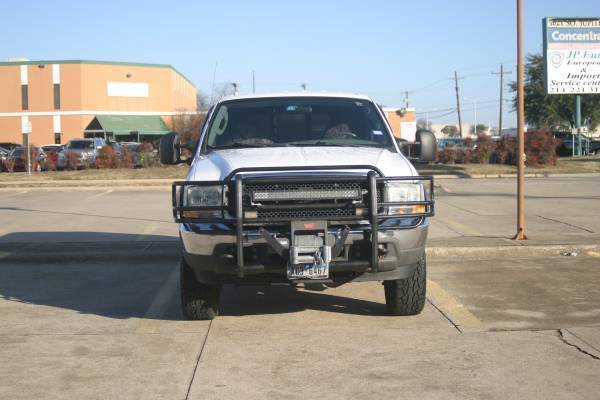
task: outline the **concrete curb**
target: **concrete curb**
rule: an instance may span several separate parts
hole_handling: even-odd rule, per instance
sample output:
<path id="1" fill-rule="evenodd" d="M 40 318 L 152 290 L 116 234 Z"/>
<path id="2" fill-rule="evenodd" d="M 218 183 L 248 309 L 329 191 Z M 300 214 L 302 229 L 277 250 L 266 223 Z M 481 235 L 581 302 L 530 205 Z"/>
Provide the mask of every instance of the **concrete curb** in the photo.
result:
<path id="1" fill-rule="evenodd" d="M 134 261 L 139 262 L 143 260 L 176 260 L 180 255 L 180 246 L 178 241 L 175 237 L 172 241 L 145 242 L 141 241 L 123 242 L 88 242 L 66 243 L 59 242 L 55 243 L 8 243 L 0 244 L 0 262 L 29 263 L 33 262 L 42 263 L 58 263 L 92 261 Z"/>
<path id="2" fill-rule="evenodd" d="M 554 245 L 528 245 L 524 246 L 520 245 L 489 246 L 471 247 L 458 246 L 456 247 L 430 247 L 426 249 L 426 255 L 432 259 L 456 259 L 457 257 L 473 259 L 486 259 L 502 257 L 523 257 L 546 256 L 559 256 L 563 253 L 584 253 L 588 251 L 596 251 L 600 250 L 600 245 L 596 244 L 562 244 Z"/>
<path id="3" fill-rule="evenodd" d="M 29 254 L 17 253 L 12 254 L 3 252 L 0 252 L 0 263 L 4 262 L 21 263 L 53 263 L 90 262 L 109 262 L 121 261 L 140 262 L 144 260 L 167 260 L 165 261 L 177 260 L 180 256 L 179 250 L 174 252 L 163 252 L 159 253 L 145 252 L 143 253 L 135 252 L 124 254 L 91 253 L 81 254 L 70 254 L 66 253 L 62 254 L 52 253 L 33 253 Z"/>
<path id="4" fill-rule="evenodd" d="M 0 262 L 29 263 L 54 263 L 83 262 L 124 261 L 141 262 L 145 260 L 163 260 L 170 261 L 177 260 L 180 256 L 180 245 L 175 241 L 156 244 L 149 244 L 142 248 L 135 248 L 128 252 L 122 245 L 115 248 L 108 247 L 98 250 L 90 250 L 91 243 L 81 247 L 75 244 L 71 247 L 65 246 L 50 250 L 49 245 L 45 245 L 40 249 L 26 245 L 12 249 L 5 247 L 0 249 Z M 462 258 L 467 259 L 486 259 L 512 257 L 559 256 L 563 253 L 576 253 L 583 254 L 589 251 L 600 251 L 600 244 L 554 244 L 552 245 L 526 245 L 474 246 L 470 247 L 462 246 L 433 246 L 426 249 L 427 258 L 431 261 Z"/>
<path id="5" fill-rule="evenodd" d="M 468 174 L 460 175 L 456 174 L 440 175 L 433 175 L 435 179 L 495 179 L 517 179 L 517 174 Z M 528 173 L 523 175 L 526 178 L 537 178 L 560 177 L 600 177 L 600 173 L 571 173 L 573 174 L 565 173 Z"/>
<path id="6" fill-rule="evenodd" d="M 56 188 L 107 188 L 111 189 L 116 188 L 147 187 L 170 187 L 175 178 L 171 179 L 138 179 L 106 180 L 102 179 L 96 180 L 69 180 L 25 181 L 0 181 L 0 189 L 43 189 L 47 188 L 51 189 Z"/>

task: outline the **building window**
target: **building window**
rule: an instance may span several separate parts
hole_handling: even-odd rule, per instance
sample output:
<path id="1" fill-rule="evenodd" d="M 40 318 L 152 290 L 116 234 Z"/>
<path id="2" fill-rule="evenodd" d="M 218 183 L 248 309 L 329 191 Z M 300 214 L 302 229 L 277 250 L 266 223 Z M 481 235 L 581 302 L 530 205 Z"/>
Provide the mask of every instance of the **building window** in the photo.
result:
<path id="1" fill-rule="evenodd" d="M 28 85 L 24 84 L 26 85 L 21 85 L 21 89 L 22 105 L 22 109 L 24 110 L 28 110 Z"/>
<path id="2" fill-rule="evenodd" d="M 60 109 L 60 84 L 55 84 L 53 85 L 54 105 L 54 109 Z"/>
<path id="3" fill-rule="evenodd" d="M 54 143 L 57 144 L 61 144 L 61 133 L 59 132 L 55 132 L 54 135 Z"/>

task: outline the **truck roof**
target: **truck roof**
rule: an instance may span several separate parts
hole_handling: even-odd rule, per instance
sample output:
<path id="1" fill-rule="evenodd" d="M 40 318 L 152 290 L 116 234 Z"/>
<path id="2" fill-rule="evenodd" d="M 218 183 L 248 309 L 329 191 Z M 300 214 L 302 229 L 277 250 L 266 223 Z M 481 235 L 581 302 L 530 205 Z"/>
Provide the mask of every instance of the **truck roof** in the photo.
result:
<path id="1" fill-rule="evenodd" d="M 300 92 L 279 92 L 258 94 L 242 95 L 234 95 L 228 96 L 220 100 L 220 102 L 224 101 L 235 100 L 256 99 L 273 98 L 300 97 L 311 97 L 334 98 L 344 98 L 351 99 L 372 101 L 372 99 L 366 95 L 336 92 L 311 92 L 304 91 Z"/>

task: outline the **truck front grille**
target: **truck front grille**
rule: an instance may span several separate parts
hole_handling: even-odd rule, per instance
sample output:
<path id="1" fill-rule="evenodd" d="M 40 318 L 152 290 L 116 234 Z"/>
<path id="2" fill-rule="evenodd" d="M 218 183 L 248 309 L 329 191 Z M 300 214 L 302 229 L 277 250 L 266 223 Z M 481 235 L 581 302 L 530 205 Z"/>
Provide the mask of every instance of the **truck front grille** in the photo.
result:
<path id="1" fill-rule="evenodd" d="M 357 208 L 365 209 L 368 198 L 368 186 L 366 180 L 344 181 L 342 176 L 339 181 L 311 182 L 279 182 L 275 183 L 251 182 L 244 182 L 243 186 L 242 201 L 246 215 L 254 215 L 260 219 L 324 219 L 340 217 L 351 217 L 357 215 Z M 381 200 L 382 187 L 378 191 L 379 202 Z M 232 196 L 229 204 L 235 204 Z"/>
<path id="2" fill-rule="evenodd" d="M 271 210 L 260 209 L 256 212 L 259 219 L 296 219 L 319 218 L 344 217 L 349 216 L 354 216 L 356 211 L 352 208 L 339 208 L 335 209 L 329 208 L 325 208 L 321 209 L 269 209 Z"/>

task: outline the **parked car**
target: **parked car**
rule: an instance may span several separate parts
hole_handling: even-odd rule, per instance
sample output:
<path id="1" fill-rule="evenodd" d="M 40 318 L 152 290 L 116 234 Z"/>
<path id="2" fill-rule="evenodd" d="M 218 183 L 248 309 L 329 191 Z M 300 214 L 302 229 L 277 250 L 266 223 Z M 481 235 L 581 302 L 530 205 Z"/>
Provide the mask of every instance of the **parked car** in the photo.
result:
<path id="1" fill-rule="evenodd" d="M 10 153 L 10 151 L 4 148 L 0 147 L 0 172 L 5 171 L 5 161 L 8 156 Z"/>
<path id="2" fill-rule="evenodd" d="M 68 166 L 67 154 L 71 152 L 77 156 L 77 163 L 76 167 L 96 167 L 96 158 L 100 149 L 107 145 L 107 142 L 102 138 L 90 138 L 88 139 L 71 139 L 58 154 L 57 161 L 57 168 L 62 169 Z"/>
<path id="3" fill-rule="evenodd" d="M 600 140 L 591 140 L 589 146 L 590 146 L 589 149 L 590 154 L 600 155 Z"/>
<path id="4" fill-rule="evenodd" d="M 9 152 L 13 150 L 14 148 L 22 146 L 19 144 L 11 142 L 0 142 L 0 148 L 2 148 L 8 150 Z"/>
<path id="5" fill-rule="evenodd" d="M 42 145 L 41 147 L 42 149 L 46 154 L 48 158 L 47 162 L 48 164 L 52 163 L 55 167 L 58 165 L 58 154 L 64 147 L 64 145 L 58 144 L 50 144 L 48 145 Z"/>
<path id="6" fill-rule="evenodd" d="M 13 172 L 23 171 L 27 171 L 27 148 L 20 146 L 22 147 L 15 147 L 6 158 L 4 162 L 6 164 L 11 163 Z M 30 147 L 31 154 L 36 160 L 30 160 L 32 167 L 32 171 L 42 171 L 47 169 L 47 156 L 41 148 L 34 147 Z"/>
<path id="7" fill-rule="evenodd" d="M 149 161 L 144 159 L 145 156 L 151 160 L 157 158 L 158 151 L 152 147 L 152 145 L 148 143 L 128 142 L 120 142 L 121 147 L 127 148 L 131 156 L 133 163 L 134 167 L 139 168 L 144 167 L 142 166 Z M 140 152 L 144 152 L 143 157 L 139 156 Z"/>
<path id="8" fill-rule="evenodd" d="M 390 315 L 415 315 L 421 312 L 425 303 L 425 281 L 426 271 L 425 248 L 429 219 L 433 214 L 433 177 L 420 176 L 398 147 L 384 114 L 370 98 L 356 95 L 333 95 L 304 93 L 296 95 L 237 96 L 221 100 L 215 105 L 202 129 L 199 141 L 190 145 L 181 145 L 175 132 L 162 137 L 160 145 L 161 163 L 166 164 L 191 163 L 186 180 L 173 183 L 173 213 L 179 228 L 182 252 L 180 290 L 184 315 L 190 319 L 212 319 L 218 314 L 220 291 L 223 284 L 295 284 L 299 282 L 321 282 L 338 285 L 354 281 L 383 281 L 387 310 Z M 421 138 L 421 161 L 431 161 L 435 155 L 433 132 L 422 130 L 419 134 Z M 184 146 L 196 155 L 183 161 L 180 150 Z"/>
<path id="9" fill-rule="evenodd" d="M 574 154 L 573 147 L 574 145 L 577 150 L 578 140 L 578 136 L 576 133 L 575 135 L 570 132 L 553 132 L 554 138 L 560 140 L 556 150 L 557 155 L 562 156 L 571 156 Z M 586 135 L 582 134 L 581 137 L 581 145 L 583 153 L 595 154 L 594 146 L 591 144 L 593 143 Z"/>
<path id="10" fill-rule="evenodd" d="M 465 139 L 461 137 L 444 137 L 446 138 L 442 138 L 437 141 L 437 146 L 438 150 L 443 150 L 447 147 L 466 148 L 465 143 Z"/>

